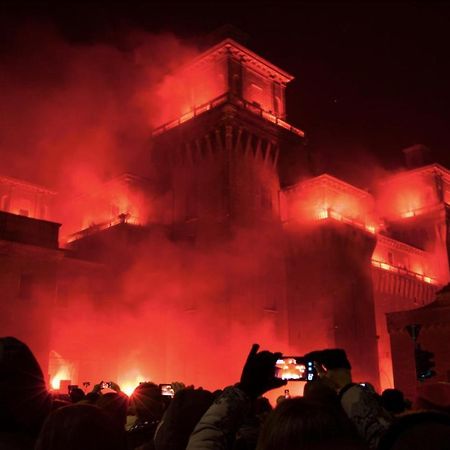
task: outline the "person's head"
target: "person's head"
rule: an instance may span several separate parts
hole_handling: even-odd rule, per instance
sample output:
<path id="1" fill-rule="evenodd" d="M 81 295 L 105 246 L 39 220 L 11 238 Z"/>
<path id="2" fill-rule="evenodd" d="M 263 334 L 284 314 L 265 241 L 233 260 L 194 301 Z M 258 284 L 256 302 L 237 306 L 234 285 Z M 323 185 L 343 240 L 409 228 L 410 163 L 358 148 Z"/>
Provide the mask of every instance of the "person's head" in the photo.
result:
<path id="1" fill-rule="evenodd" d="M 69 395 L 71 403 L 76 403 L 84 399 L 85 398 L 85 394 L 83 390 L 77 387 L 73 387 L 75 388 L 70 389 Z"/>
<path id="2" fill-rule="evenodd" d="M 385 389 L 382 393 L 380 400 L 382 405 L 384 409 L 393 414 L 398 414 L 402 413 L 410 406 L 404 397 L 403 392 L 397 389 Z"/>
<path id="3" fill-rule="evenodd" d="M 311 401 L 324 404 L 330 406 L 336 407 L 336 408 L 340 407 L 340 401 L 337 394 L 335 389 L 332 388 L 321 379 L 318 379 L 311 382 L 306 383 L 304 389 L 304 398 Z"/>
<path id="4" fill-rule="evenodd" d="M 265 418 L 273 409 L 268 399 L 264 397 L 258 397 L 253 403 L 253 410 L 254 414 L 258 417 Z"/>
<path id="5" fill-rule="evenodd" d="M 100 394 L 96 392 L 90 392 L 86 394 L 83 400 L 83 403 L 94 404 L 96 403 L 101 394 Z"/>
<path id="6" fill-rule="evenodd" d="M 197 423 L 213 402 L 214 398 L 213 394 L 209 391 L 201 389 L 186 388 L 176 393 L 164 415 L 163 420 L 155 436 L 154 442 L 156 450 L 183 450 L 186 448 L 189 438 Z"/>
<path id="7" fill-rule="evenodd" d="M 313 361 L 324 366 L 327 370 L 336 369 L 344 369 L 351 370 L 351 365 L 346 353 L 344 349 L 325 349 L 323 350 L 313 351 L 303 356 L 309 361 Z"/>
<path id="8" fill-rule="evenodd" d="M 422 450 L 446 450 L 450 449 L 450 415 L 443 413 L 442 412 L 421 412 L 409 413 L 399 417 L 391 426 L 382 438 L 377 450 L 408 450 L 413 449 Z"/>
<path id="9" fill-rule="evenodd" d="M 158 385 L 150 382 L 146 382 L 140 384 L 134 391 L 130 398 L 130 404 L 133 411 L 135 411 L 137 418 L 144 420 L 160 420 L 164 411 L 164 402 Z"/>
<path id="10" fill-rule="evenodd" d="M 365 447 L 356 435 L 353 426 L 343 412 L 339 413 L 336 409 L 321 403 L 311 401 L 298 397 L 291 399 L 287 399 L 281 403 L 277 407 L 268 417 L 263 427 L 258 441 L 257 450 L 306 450 L 334 448 L 363 449 Z"/>
<path id="11" fill-rule="evenodd" d="M 38 433 L 44 420 L 51 410 L 52 400 L 47 388 L 42 371 L 36 359 L 29 348 L 25 344 L 13 337 L 5 337 L 0 339 L 0 430 L 7 431 L 19 431 L 34 434 Z"/>
<path id="12" fill-rule="evenodd" d="M 125 443 L 123 431 L 98 407 L 91 405 L 80 403 L 63 407 L 53 412 L 46 420 L 36 443 L 35 450 L 125 450 Z"/>
<path id="13" fill-rule="evenodd" d="M 125 426 L 127 413 L 128 407 L 128 398 L 124 393 L 118 392 L 110 392 L 101 395 L 97 398 L 96 405 L 99 407 L 120 426 L 123 427 Z"/>

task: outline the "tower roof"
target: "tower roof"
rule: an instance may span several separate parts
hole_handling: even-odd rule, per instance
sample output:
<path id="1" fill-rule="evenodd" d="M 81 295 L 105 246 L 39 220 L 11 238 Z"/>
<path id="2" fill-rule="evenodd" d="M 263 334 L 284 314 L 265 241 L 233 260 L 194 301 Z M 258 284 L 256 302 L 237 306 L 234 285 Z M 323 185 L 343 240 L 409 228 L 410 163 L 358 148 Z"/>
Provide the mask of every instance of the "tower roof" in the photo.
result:
<path id="1" fill-rule="evenodd" d="M 230 38 L 227 38 L 198 56 L 184 68 L 187 69 L 198 66 L 211 61 L 227 52 L 236 58 L 238 58 L 251 68 L 256 71 L 272 78 L 283 84 L 287 83 L 294 79 L 294 77 L 271 63 Z"/>

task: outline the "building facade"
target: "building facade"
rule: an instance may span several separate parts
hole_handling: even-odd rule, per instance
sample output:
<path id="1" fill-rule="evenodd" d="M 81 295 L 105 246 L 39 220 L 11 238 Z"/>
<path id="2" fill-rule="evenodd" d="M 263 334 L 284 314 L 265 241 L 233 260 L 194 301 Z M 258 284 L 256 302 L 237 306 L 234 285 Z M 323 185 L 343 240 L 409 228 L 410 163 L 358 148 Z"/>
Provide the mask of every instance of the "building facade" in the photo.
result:
<path id="1" fill-rule="evenodd" d="M 60 256 L 54 268 L 55 289 L 48 301 L 53 304 L 47 329 L 48 352 L 53 351 L 49 377 L 77 381 L 102 377 L 106 370 L 118 379 L 159 378 L 159 382 L 178 379 L 214 387 L 235 381 L 247 347 L 253 342 L 291 354 L 303 354 L 318 348 L 344 347 L 353 363 L 354 377 L 384 388 L 397 383 L 385 313 L 415 309 L 431 302 L 437 290 L 449 281 L 449 231 L 450 171 L 436 164 L 410 168 L 380 181 L 377 191 L 369 193 L 331 175 L 314 173 L 304 141 L 304 132 L 286 121 L 285 87 L 293 77 L 229 38 L 199 56 L 173 79 L 173 101 L 163 107 L 160 118 L 168 121 L 152 132 L 151 157 L 154 170 L 137 175 L 127 174 L 107 182 L 99 192 L 74 200 L 71 216 L 61 221 L 70 223 L 60 240 L 64 250 L 54 249 Z M 2 177 L 2 209 L 11 213 L 46 219 L 49 192 L 36 189 L 35 208 L 10 207 L 8 179 Z"/>

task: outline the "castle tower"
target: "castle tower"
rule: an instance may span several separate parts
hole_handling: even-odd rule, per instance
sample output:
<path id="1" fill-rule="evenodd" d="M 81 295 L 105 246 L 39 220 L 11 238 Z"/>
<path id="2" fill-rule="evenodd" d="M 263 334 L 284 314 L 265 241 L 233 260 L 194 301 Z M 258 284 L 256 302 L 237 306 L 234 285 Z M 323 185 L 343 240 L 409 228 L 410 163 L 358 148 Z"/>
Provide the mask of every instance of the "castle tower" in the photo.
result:
<path id="1" fill-rule="evenodd" d="M 304 133 L 286 122 L 284 92 L 286 84 L 294 78 L 231 39 L 226 39 L 200 56 L 175 76 L 172 92 L 180 92 L 169 114 L 180 116 L 153 131 L 153 157 L 171 200 L 171 222 L 174 239 L 184 239 L 200 252 L 202 248 L 211 249 L 215 244 L 220 247 L 217 258 L 211 263 L 217 265 L 217 275 L 223 277 L 213 298 L 202 304 L 200 299 L 186 299 L 190 306 L 188 320 L 194 323 L 196 315 L 200 322 L 217 324 L 215 332 L 239 344 L 239 352 L 253 341 L 274 349 L 287 350 L 286 280 L 284 242 L 280 218 L 280 186 L 293 176 L 292 156 L 295 152 L 296 174 L 309 175 L 308 158 L 303 144 Z M 176 345 L 181 354 L 187 354 L 197 344 L 181 339 Z M 229 354 L 229 361 L 239 361 L 239 353 Z M 196 340 L 201 340 L 201 325 Z M 195 380 L 196 373 L 186 374 Z"/>
<path id="2" fill-rule="evenodd" d="M 181 223 L 195 219 L 250 224 L 279 216 L 279 203 L 280 175 L 284 177 L 286 172 L 284 164 L 294 150 L 302 172 L 308 173 L 307 155 L 302 145 L 304 133 L 285 122 L 284 86 L 294 78 L 231 39 L 226 39 L 200 56 L 175 76 L 172 92 L 180 92 L 166 116 L 179 114 L 174 120 L 154 130 L 154 155 L 163 175 L 169 181 L 173 196 L 173 223 Z"/>

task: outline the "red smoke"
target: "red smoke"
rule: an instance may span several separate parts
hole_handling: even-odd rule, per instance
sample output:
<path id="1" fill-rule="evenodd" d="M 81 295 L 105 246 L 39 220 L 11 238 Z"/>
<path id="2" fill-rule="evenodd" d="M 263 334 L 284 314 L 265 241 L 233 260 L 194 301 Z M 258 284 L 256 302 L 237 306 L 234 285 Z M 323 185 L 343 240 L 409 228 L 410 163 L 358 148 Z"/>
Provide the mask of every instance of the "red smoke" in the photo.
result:
<path id="1" fill-rule="evenodd" d="M 59 272 L 58 308 L 38 311 L 40 316 L 55 314 L 51 344 L 53 352 L 50 368 L 52 378 L 71 377 L 73 382 L 113 379 L 127 386 L 145 380 L 170 382 L 176 379 L 215 388 L 237 380 L 247 350 L 254 341 L 264 347 L 289 353 L 293 350 L 287 347 L 285 242 L 270 225 L 262 226 L 259 219 L 255 228 L 223 230 L 224 238 L 211 238 L 215 231 L 207 224 L 193 223 L 194 234 L 177 241 L 158 225 L 145 237 L 129 243 L 116 236 L 115 248 L 103 248 L 96 256 L 107 265 L 69 261 Z M 3 174 L 43 184 L 59 192 L 51 219 L 63 223 L 63 237 L 95 225 L 99 228 L 121 221 L 131 224 L 167 224 L 171 222 L 170 195 L 165 186 L 158 185 L 157 169 L 150 164 L 151 129 L 223 94 L 225 86 L 219 68 L 211 65 L 211 74 L 200 73 L 194 68 L 175 76 L 176 70 L 195 56 L 197 51 L 170 34 L 156 35 L 136 32 L 122 38 L 120 47 L 106 43 L 84 44 L 69 43 L 47 28 L 29 24 L 16 32 L 9 52 L 0 60 L 0 141 L 2 146 Z M 307 223 L 324 218 L 359 224 L 372 234 L 379 226 L 371 195 L 333 179 L 331 184 L 297 186 L 299 194 L 287 192 L 286 219 Z M 404 195 L 392 198 L 389 191 L 379 216 L 388 218 L 425 206 L 413 183 Z M 321 328 L 322 324 L 312 323 L 297 326 L 295 342 L 307 342 L 306 327 Z M 379 246 L 375 253 L 386 266 L 390 247 Z M 425 258 L 417 257 L 412 261 L 416 273 L 428 274 L 426 267 L 415 268 Z M 269 101 L 256 91 L 248 95 L 263 106 Z M 319 348 L 329 345 L 325 332 L 314 344 Z M 329 255 L 315 256 L 317 265 L 325 265 Z M 143 178 L 118 176 L 126 172 L 136 173 Z M 330 303 L 329 294 L 323 294 L 322 304 Z M 307 352 L 314 349 L 297 347 L 292 351 Z M 343 279 L 339 284 L 351 286 L 351 280 Z"/>
<path id="2" fill-rule="evenodd" d="M 17 29 L 12 39 L 11 50 L 0 60 L 0 114 L 1 120 L 2 172 L 46 185 L 64 193 L 63 198 L 67 201 L 67 195 L 90 192 L 106 179 L 130 169 L 149 151 L 149 139 L 152 129 L 160 119 L 161 102 L 167 102 L 168 98 L 161 97 L 161 89 L 172 70 L 193 57 L 195 49 L 182 43 L 173 35 L 153 35 L 146 33 L 136 33 L 123 37 L 122 49 L 105 43 L 85 44 L 67 43 L 52 30 L 35 24 L 27 24 Z"/>
<path id="3" fill-rule="evenodd" d="M 28 24 L 15 33 L 11 50 L 0 63 L 0 105 L 3 170 L 5 174 L 52 187 L 59 193 L 51 219 L 63 223 L 63 236 L 95 224 L 99 225 L 123 213 L 140 223 L 165 221 L 153 213 L 167 207 L 161 188 L 152 182 L 155 169 L 149 163 L 151 129 L 162 122 L 178 117 L 185 105 L 175 93 L 173 72 L 196 54 L 195 49 L 182 43 L 174 36 L 134 33 L 124 38 L 125 45 L 120 49 L 106 43 L 86 44 L 66 43 L 53 30 Z M 61 270 L 56 311 L 39 310 L 39 315 L 54 315 L 51 344 L 50 376 L 55 385 L 60 378 L 70 376 L 73 382 L 111 378 L 126 384 L 148 379 L 168 383 L 176 378 L 214 388 L 236 380 L 247 349 L 255 341 L 273 349 L 279 344 L 276 337 L 286 332 L 276 325 L 281 321 L 271 309 L 276 299 L 267 298 L 268 312 L 252 317 L 253 306 L 259 299 L 247 293 L 258 289 L 261 296 L 267 295 L 267 285 L 280 292 L 282 280 L 272 275 L 281 268 L 280 248 L 268 244 L 261 229 L 257 233 L 240 231 L 221 245 L 174 243 L 163 233 L 154 234 L 130 248 L 107 250 L 101 257 L 115 265 L 125 254 L 127 263 L 112 275 L 99 266 L 87 266 L 79 271 L 70 265 Z M 194 87 L 193 105 L 198 105 L 223 92 L 220 82 L 207 87 L 204 82 Z M 147 177 L 145 192 L 118 179 L 104 183 L 128 170 Z M 106 279 L 111 291 L 102 290 Z M 272 269 L 274 259 L 280 267 Z"/>

